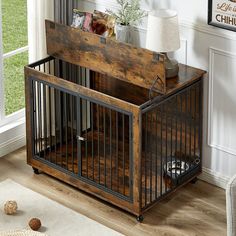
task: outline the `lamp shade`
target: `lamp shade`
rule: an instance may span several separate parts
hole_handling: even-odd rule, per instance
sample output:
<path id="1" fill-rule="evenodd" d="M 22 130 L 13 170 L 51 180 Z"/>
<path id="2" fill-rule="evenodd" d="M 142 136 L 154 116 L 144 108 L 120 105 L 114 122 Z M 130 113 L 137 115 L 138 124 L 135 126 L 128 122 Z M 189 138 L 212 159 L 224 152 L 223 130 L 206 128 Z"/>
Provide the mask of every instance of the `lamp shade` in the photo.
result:
<path id="1" fill-rule="evenodd" d="M 180 48 L 180 41 L 179 32 L 178 19 L 177 12 L 169 9 L 160 9 L 158 10 L 149 12 L 148 17 L 147 35 L 146 38 L 146 48 L 153 51 L 160 52 L 169 52 L 174 51 Z"/>

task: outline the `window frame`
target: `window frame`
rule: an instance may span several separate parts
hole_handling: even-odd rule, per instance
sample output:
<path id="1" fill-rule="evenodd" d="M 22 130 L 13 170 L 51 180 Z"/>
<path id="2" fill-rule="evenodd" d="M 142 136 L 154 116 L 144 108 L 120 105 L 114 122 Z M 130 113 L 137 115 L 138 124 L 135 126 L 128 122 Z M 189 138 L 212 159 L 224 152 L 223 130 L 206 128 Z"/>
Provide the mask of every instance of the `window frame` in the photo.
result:
<path id="1" fill-rule="evenodd" d="M 9 52 L 3 54 L 3 43 L 2 24 L 2 4 L 0 0 L 0 128 L 8 124 L 25 117 L 25 108 L 20 109 L 8 115 L 5 114 L 5 103 L 4 92 L 5 94 L 4 85 L 4 60 L 6 59 L 27 51 L 29 52 L 29 43 L 25 46 L 21 47 Z M 27 3 L 27 11 L 28 9 L 28 1 Z M 27 15 L 27 19 L 28 21 L 28 17 Z"/>

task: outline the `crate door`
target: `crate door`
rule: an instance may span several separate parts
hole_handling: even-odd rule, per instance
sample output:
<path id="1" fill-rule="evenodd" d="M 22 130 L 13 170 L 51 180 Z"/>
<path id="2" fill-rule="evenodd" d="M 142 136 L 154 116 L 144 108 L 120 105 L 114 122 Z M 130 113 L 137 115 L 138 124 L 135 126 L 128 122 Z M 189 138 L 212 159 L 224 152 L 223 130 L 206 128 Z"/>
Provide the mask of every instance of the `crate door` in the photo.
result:
<path id="1" fill-rule="evenodd" d="M 127 200 L 132 200 L 132 127 L 132 115 L 97 102 L 93 102 L 86 98 L 81 98 L 78 107 L 79 118 L 78 125 L 79 126 L 78 133 L 78 150 L 82 150 L 79 153 L 79 176 L 82 180 L 114 195 Z"/>
<path id="2" fill-rule="evenodd" d="M 78 131 L 77 120 L 77 114 L 76 110 L 78 101 L 78 97 L 68 91 L 46 84 L 42 81 L 38 81 L 33 78 L 31 80 L 31 92 L 32 98 L 31 111 L 33 148 L 33 158 L 52 166 L 55 168 L 74 176 L 78 176 L 78 156 L 77 135 Z"/>

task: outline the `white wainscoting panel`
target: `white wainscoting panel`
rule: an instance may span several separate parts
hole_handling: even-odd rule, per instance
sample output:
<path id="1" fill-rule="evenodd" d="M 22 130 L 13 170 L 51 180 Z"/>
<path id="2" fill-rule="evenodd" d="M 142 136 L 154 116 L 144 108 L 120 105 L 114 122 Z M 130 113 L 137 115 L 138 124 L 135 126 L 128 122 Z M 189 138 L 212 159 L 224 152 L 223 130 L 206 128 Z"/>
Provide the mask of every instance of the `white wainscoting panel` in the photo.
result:
<path id="1" fill-rule="evenodd" d="M 223 151 L 231 154 L 236 155 L 236 54 L 228 52 L 213 48 L 209 48 L 209 85 L 208 122 L 208 145 Z"/>
<path id="2" fill-rule="evenodd" d="M 203 167 L 202 169 L 202 173 L 198 178 L 206 182 L 219 187 L 225 189 L 226 189 L 227 183 L 229 182 L 230 178 L 227 176 L 223 175 L 220 173 L 213 171 L 210 169 Z"/>

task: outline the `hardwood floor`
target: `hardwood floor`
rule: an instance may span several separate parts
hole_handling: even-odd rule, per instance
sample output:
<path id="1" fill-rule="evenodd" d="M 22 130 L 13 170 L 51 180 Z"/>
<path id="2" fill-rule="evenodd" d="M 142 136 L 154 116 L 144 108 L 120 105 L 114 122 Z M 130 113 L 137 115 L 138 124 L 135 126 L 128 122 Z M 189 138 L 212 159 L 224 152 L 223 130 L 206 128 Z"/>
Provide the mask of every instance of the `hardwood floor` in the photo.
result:
<path id="1" fill-rule="evenodd" d="M 155 206 L 144 214 L 144 222 L 141 224 L 136 221 L 135 217 L 121 210 L 76 189 L 55 179 L 44 174 L 34 175 L 31 167 L 26 164 L 26 154 L 25 147 L 0 159 L 0 181 L 10 178 L 15 181 L 39 193 L 97 221 L 126 235 L 133 235 L 137 236 L 141 235 L 174 236 L 222 236 L 226 235 L 225 191 L 199 180 L 196 184 L 189 184 L 179 190 L 167 199 Z"/>

